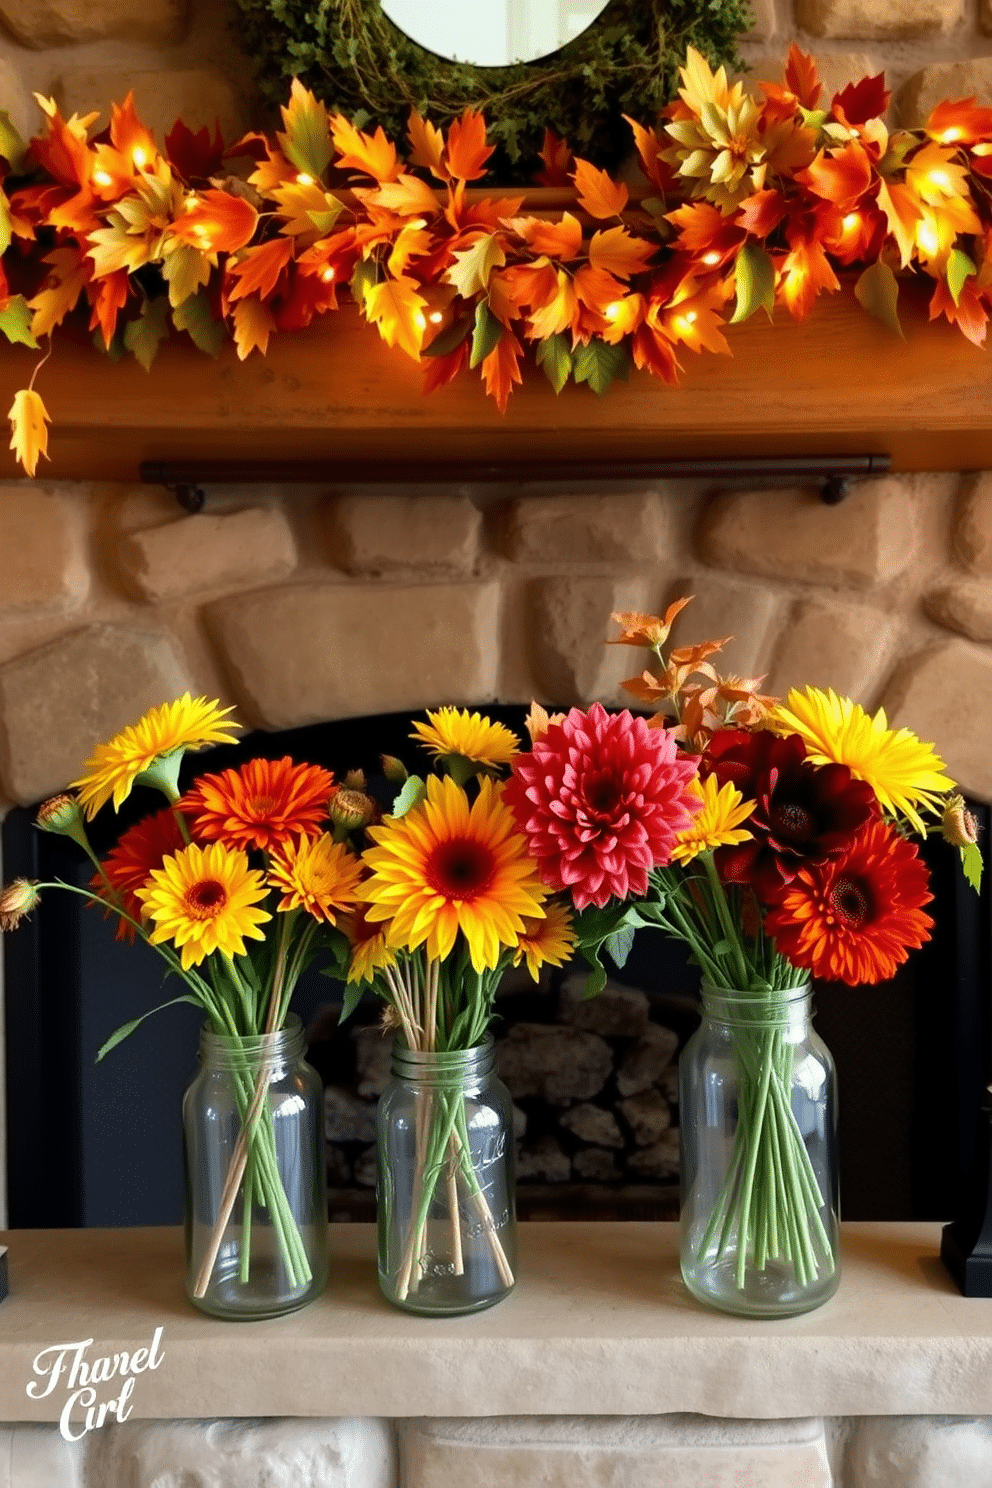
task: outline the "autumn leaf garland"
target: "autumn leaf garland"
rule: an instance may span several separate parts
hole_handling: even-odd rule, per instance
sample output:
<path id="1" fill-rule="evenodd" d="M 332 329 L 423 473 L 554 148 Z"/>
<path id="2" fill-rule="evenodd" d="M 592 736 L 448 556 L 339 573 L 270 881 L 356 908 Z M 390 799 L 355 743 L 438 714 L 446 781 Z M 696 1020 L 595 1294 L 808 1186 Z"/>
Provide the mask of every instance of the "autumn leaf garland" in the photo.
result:
<path id="1" fill-rule="evenodd" d="M 83 305 L 98 348 L 151 366 L 161 340 L 178 330 L 213 355 L 230 336 L 240 358 L 267 350 L 271 334 L 298 329 L 337 307 L 342 287 L 385 341 L 425 366 L 425 392 L 474 369 L 504 410 L 528 347 L 557 392 L 570 378 L 602 393 L 632 365 L 674 384 L 684 349 L 727 353 L 724 326 L 782 305 L 797 320 L 809 314 L 819 294 L 839 290 L 841 271 L 856 270 L 855 295 L 864 307 L 898 332 L 898 297 L 904 279 L 929 286 L 931 320 L 943 316 L 981 345 L 992 303 L 992 111 L 970 100 L 940 103 L 920 130 L 890 130 L 883 120 L 889 97 L 881 74 L 847 86 L 824 105 L 813 60 L 792 46 L 782 83 L 762 83 L 757 98 L 690 50 L 679 95 L 652 130 L 630 121 L 647 192 L 639 196 L 547 133 L 540 182 L 574 188 L 576 209 L 542 215 L 524 210 L 524 195 L 484 197 L 467 188 L 485 177 L 491 151 L 482 114 L 468 111 L 443 132 L 413 111 L 409 119 L 406 159 L 381 128 L 366 133 L 294 82 L 275 138 L 251 133 L 225 151 L 219 134 L 175 124 L 160 150 L 128 95 L 102 134 L 89 135 L 96 116 L 63 118 L 52 101 L 40 98 L 44 130 L 26 146 L 0 111 L 0 328 L 10 341 L 35 347 Z M 45 448 L 47 412 L 31 381 L 9 410 L 17 458 L 32 475 Z"/>

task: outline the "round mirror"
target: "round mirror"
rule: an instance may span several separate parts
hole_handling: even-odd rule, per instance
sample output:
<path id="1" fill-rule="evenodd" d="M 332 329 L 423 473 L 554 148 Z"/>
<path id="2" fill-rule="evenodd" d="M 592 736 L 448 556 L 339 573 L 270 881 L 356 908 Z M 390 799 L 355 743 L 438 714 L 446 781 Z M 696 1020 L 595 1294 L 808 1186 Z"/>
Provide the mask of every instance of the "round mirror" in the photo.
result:
<path id="1" fill-rule="evenodd" d="M 419 45 L 447 59 L 479 66 L 504 66 L 548 56 L 586 30 L 607 5 L 610 0 L 481 0 L 432 0 L 429 5 L 423 0 L 381 0 L 381 8 L 391 21 Z"/>

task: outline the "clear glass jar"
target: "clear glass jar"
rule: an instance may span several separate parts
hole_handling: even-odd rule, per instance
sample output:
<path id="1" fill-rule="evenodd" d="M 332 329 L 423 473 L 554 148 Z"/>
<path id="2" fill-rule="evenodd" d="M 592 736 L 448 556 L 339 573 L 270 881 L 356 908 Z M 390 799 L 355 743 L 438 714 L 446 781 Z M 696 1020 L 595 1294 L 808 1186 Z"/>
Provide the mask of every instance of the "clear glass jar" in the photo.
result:
<path id="1" fill-rule="evenodd" d="M 326 1162 L 324 1147 L 322 1086 L 317 1072 L 305 1062 L 301 1020 L 291 1014 L 284 1029 L 273 1034 L 239 1037 L 217 1035 L 205 1026 L 200 1033 L 200 1069 L 185 1094 L 183 1108 L 186 1203 L 187 1294 L 195 1306 L 215 1316 L 236 1319 L 264 1318 L 295 1310 L 315 1298 L 325 1286 L 328 1271 Z"/>
<path id="2" fill-rule="evenodd" d="M 831 1055 L 812 1028 L 810 986 L 762 994 L 720 990 L 703 984 L 701 1025 L 684 1048 L 680 1062 L 681 1188 L 681 1269 L 686 1285 L 697 1298 L 728 1312 L 757 1317 L 778 1317 L 811 1310 L 832 1296 L 839 1282 L 835 1072 Z"/>
<path id="3" fill-rule="evenodd" d="M 378 1105 L 377 1124 L 378 1269 L 380 1285 L 387 1299 L 406 1310 L 427 1315 L 459 1314 L 484 1308 L 500 1300 L 514 1286 L 516 1262 L 513 1117 L 510 1094 L 494 1074 L 495 1056 L 491 1037 L 484 1044 L 465 1051 L 430 1053 L 409 1050 L 398 1038 L 393 1044 L 392 1078 Z"/>

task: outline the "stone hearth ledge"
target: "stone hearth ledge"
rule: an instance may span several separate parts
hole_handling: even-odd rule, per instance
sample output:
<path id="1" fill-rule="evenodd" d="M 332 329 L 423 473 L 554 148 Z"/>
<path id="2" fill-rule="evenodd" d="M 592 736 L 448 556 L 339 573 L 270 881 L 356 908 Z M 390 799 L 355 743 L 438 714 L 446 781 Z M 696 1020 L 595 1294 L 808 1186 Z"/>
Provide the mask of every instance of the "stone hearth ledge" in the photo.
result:
<path id="1" fill-rule="evenodd" d="M 37 1401 L 26 1396 L 35 1355 L 54 1344 L 93 1339 L 87 1358 L 147 1346 L 161 1326 L 162 1363 L 136 1378 L 132 1414 L 145 1419 L 276 1416 L 389 1417 L 567 1415 L 623 1416 L 686 1412 L 734 1418 L 966 1414 L 992 1415 L 992 1301 L 962 1298 L 938 1261 L 939 1227 L 931 1223 L 844 1225 L 842 1279 L 838 1294 L 822 1308 L 798 1318 L 763 1322 L 729 1317 L 703 1308 L 688 1295 L 678 1275 L 677 1226 L 669 1224 L 522 1224 L 518 1287 L 501 1305 L 472 1316 L 433 1321 L 404 1314 L 384 1303 L 376 1287 L 373 1226 L 332 1226 L 332 1281 L 319 1301 L 285 1318 L 245 1324 L 222 1323 L 194 1311 L 182 1291 L 182 1238 L 179 1229 L 14 1231 L 0 1237 L 9 1247 L 10 1295 L 0 1306 L 0 1421 L 57 1421 L 65 1388 Z"/>

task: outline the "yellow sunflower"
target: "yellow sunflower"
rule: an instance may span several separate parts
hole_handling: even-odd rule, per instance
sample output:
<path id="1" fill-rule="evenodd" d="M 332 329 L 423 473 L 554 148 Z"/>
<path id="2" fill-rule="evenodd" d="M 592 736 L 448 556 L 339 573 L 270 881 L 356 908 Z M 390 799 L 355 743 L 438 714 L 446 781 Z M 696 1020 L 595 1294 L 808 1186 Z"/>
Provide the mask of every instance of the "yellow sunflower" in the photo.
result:
<path id="1" fill-rule="evenodd" d="M 425 745 L 436 757 L 443 758 L 455 755 L 487 767 L 508 764 L 520 750 L 520 741 L 508 728 L 477 713 L 471 713 L 451 707 L 443 707 L 435 712 L 428 711 L 428 723 L 414 722 L 414 732 L 410 737 Z"/>
<path id="2" fill-rule="evenodd" d="M 324 833 L 314 839 L 301 838 L 286 843 L 273 851 L 270 862 L 267 883 L 284 892 L 277 909 L 286 911 L 303 908 L 316 919 L 332 924 L 336 922 L 335 912 L 348 909 L 355 905 L 362 872 L 360 860 L 342 843 L 337 843 L 330 834 Z"/>
<path id="3" fill-rule="evenodd" d="M 425 801 L 402 817 L 391 817 L 369 831 L 376 844 L 363 855 L 372 873 L 360 891 L 369 921 L 386 922 L 387 945 L 412 950 L 425 943 L 429 957 L 440 960 L 451 954 L 459 930 L 465 936 L 474 970 L 495 969 L 503 947 L 515 947 L 524 931 L 524 918 L 543 919 L 545 893 L 525 839 L 516 830 L 513 816 L 502 800 L 502 785 L 484 777 L 477 797 L 471 805 L 464 789 L 448 777 L 430 777 Z"/>
<path id="4" fill-rule="evenodd" d="M 219 842 L 202 848 L 194 843 L 164 860 L 161 868 L 152 871 L 148 885 L 135 889 L 136 897 L 144 903 L 144 914 L 156 924 L 149 938 L 153 945 L 171 940 L 180 951 L 183 970 L 199 964 L 216 949 L 229 957 L 245 954 L 244 938 L 264 939 L 264 932 L 257 927 L 273 917 L 256 906 L 268 893 L 262 872 L 249 869 L 247 855 L 239 850 L 232 851 Z"/>
<path id="5" fill-rule="evenodd" d="M 341 916 L 340 927 L 348 940 L 351 950 L 346 981 L 350 983 L 360 983 L 372 980 L 376 971 L 395 964 L 398 953 L 387 945 L 384 926 L 369 922 L 367 904 L 357 904 L 353 911 Z"/>
<path id="6" fill-rule="evenodd" d="M 702 808 L 694 817 L 690 826 L 680 834 L 671 854 L 671 861 L 685 865 L 702 852 L 711 851 L 718 847 L 732 845 L 748 840 L 752 835 L 749 830 L 739 830 L 740 825 L 755 809 L 755 801 L 744 801 L 741 793 L 728 781 L 721 789 L 717 777 L 712 774 L 702 781 L 696 776 L 689 785 L 688 791 L 702 801 Z"/>
<path id="7" fill-rule="evenodd" d="M 906 818 L 918 832 L 925 836 L 927 830 L 916 807 L 940 813 L 943 796 L 954 788 L 955 782 L 943 772 L 944 763 L 931 744 L 923 742 L 907 728 L 889 730 L 884 708 L 871 717 L 860 705 L 833 692 L 808 687 L 802 692 L 790 690 L 785 701 L 772 709 L 767 724 L 779 734 L 797 733 L 804 740 L 808 757 L 814 764 L 839 763 L 848 767 L 854 777 L 871 785 L 884 812 Z"/>
<path id="8" fill-rule="evenodd" d="M 540 920 L 525 919 L 525 925 L 514 956 L 513 965 L 517 967 L 524 958 L 529 972 L 535 983 L 539 978 L 539 968 L 545 964 L 561 967 L 569 958 L 577 939 L 572 923 L 572 917 L 566 906 L 551 900 L 546 906 L 545 918 Z"/>
<path id="9" fill-rule="evenodd" d="M 87 820 L 91 819 L 112 796 L 115 811 L 129 795 L 135 780 L 163 756 L 181 755 L 187 749 L 199 749 L 211 744 L 236 742 L 232 730 L 240 728 L 238 724 L 224 721 L 232 708 L 220 708 L 220 702 L 186 694 L 174 701 L 151 709 L 134 725 L 128 726 L 105 744 L 99 745 L 84 766 L 87 773 L 71 785 L 77 789 Z"/>

